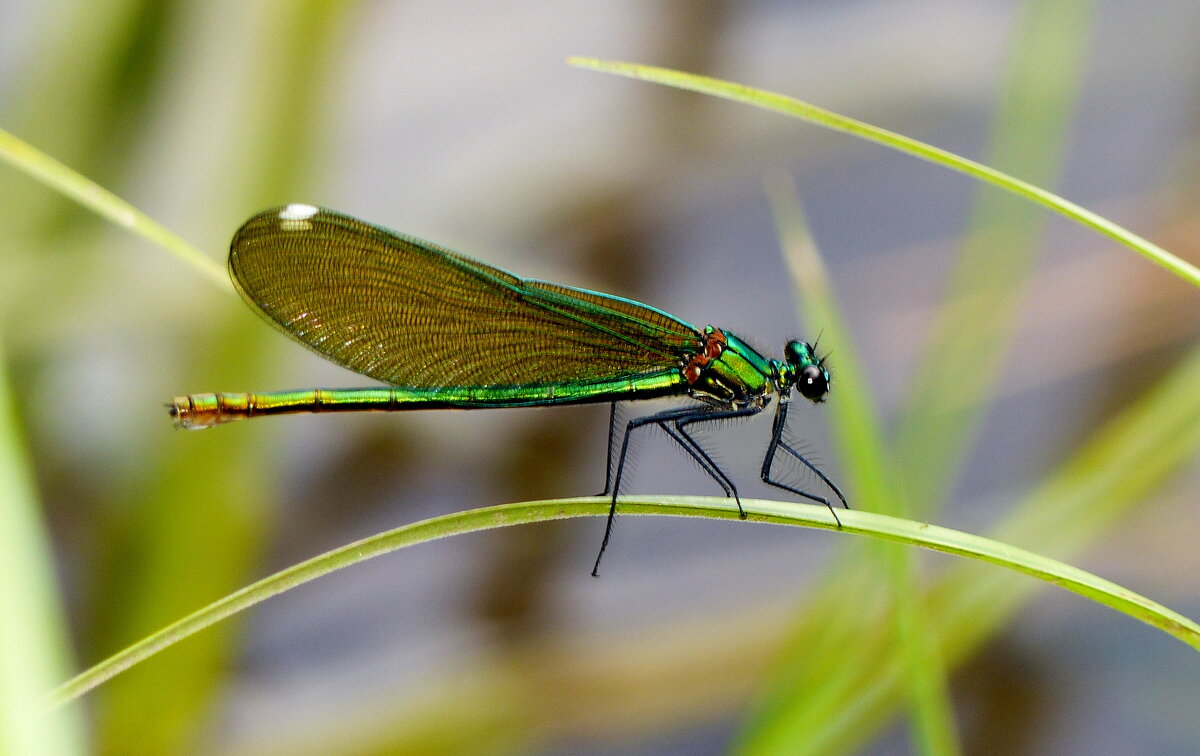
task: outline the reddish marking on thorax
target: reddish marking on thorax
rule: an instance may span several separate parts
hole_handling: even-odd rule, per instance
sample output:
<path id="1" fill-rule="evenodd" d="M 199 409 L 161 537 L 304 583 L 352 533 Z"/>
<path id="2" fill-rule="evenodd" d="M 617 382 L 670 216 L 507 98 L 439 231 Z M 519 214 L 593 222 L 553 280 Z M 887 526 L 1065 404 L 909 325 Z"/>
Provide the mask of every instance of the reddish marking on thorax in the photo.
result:
<path id="1" fill-rule="evenodd" d="M 701 351 L 691 356 L 683 368 L 683 375 L 690 385 L 695 383 L 699 378 L 704 368 L 712 361 L 719 357 L 723 351 L 727 342 L 724 332 L 717 328 L 712 328 L 711 331 L 706 332 Z"/>

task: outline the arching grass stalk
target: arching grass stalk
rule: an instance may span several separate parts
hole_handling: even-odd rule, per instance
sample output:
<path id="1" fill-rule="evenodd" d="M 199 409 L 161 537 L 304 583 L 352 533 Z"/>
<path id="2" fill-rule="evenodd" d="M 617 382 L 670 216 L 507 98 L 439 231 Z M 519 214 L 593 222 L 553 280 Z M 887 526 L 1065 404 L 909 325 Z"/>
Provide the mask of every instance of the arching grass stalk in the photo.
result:
<path id="1" fill-rule="evenodd" d="M 187 637 L 268 598 L 329 573 L 398 549 L 450 536 L 520 524 L 577 517 L 607 515 L 608 499 L 590 497 L 516 503 L 457 512 L 399 527 L 343 546 L 274 574 L 206 606 L 121 651 L 63 684 L 48 695 L 48 703 L 54 707 L 75 699 L 123 671 Z M 1151 600 L 1104 579 L 1057 561 L 982 537 L 924 523 L 860 511 L 839 511 L 843 531 L 965 556 L 1014 570 L 1062 587 L 1156 627 L 1200 650 L 1200 625 Z M 621 501 L 622 514 L 684 516 L 738 520 L 737 512 L 724 497 L 639 497 Z M 742 499 L 749 521 L 836 530 L 828 509 L 822 506 L 765 500 Z"/>
<path id="2" fill-rule="evenodd" d="M 567 62 L 576 66 L 653 82 L 710 95 L 780 113 L 880 144 L 987 182 L 1053 210 L 1128 247 L 1194 285 L 1200 286 L 1200 270 L 1155 244 L 1111 221 L 1053 193 L 987 166 L 914 139 L 847 117 L 787 96 L 722 80 L 654 66 L 573 56 Z"/>

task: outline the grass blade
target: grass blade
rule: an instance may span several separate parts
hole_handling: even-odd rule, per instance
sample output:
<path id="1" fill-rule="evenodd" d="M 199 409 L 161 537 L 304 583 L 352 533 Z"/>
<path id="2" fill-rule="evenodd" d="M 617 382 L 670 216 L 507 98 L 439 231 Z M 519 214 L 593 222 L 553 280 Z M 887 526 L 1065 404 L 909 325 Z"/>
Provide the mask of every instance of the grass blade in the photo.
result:
<path id="1" fill-rule="evenodd" d="M 578 67 L 616 74 L 715 96 L 787 115 L 880 144 L 987 182 L 1051 209 L 1128 247 L 1194 285 L 1200 286 L 1200 269 L 1128 230 L 1076 204 L 1038 187 L 997 170 L 911 138 L 843 116 L 790 97 L 726 81 L 653 66 L 572 56 L 567 62 Z"/>
<path id="2" fill-rule="evenodd" d="M 913 500 L 935 506 L 951 486 L 975 438 L 986 401 L 1000 377 L 1013 335 L 1013 318 L 1025 289 L 1024 283 L 1034 263 L 1047 216 L 1019 198 L 982 184 L 975 196 L 966 233 L 927 344 L 909 387 L 907 403 L 897 426 L 895 448 Z M 992 127 L 988 162 L 1024 176 L 1042 186 L 1053 186 L 1061 169 L 1063 148 L 1080 86 L 1090 35 L 1093 0 L 1069 0 L 1054 3 L 1026 2 L 1014 38 L 1010 67 Z"/>
<path id="3" fill-rule="evenodd" d="M 170 252 L 205 276 L 210 282 L 231 293 L 234 289 L 222 265 L 161 225 L 124 200 L 13 135 L 0 128 L 0 158 L 44 184 L 77 201 L 82 205 L 115 224 L 127 229 Z"/>
<path id="4" fill-rule="evenodd" d="M 790 177 L 780 172 L 767 185 L 784 254 L 795 281 L 805 322 L 821 325 L 821 340 L 837 357 L 837 371 L 833 373 L 837 388 L 831 403 L 834 433 L 844 464 L 844 477 L 853 493 L 866 508 L 905 518 L 911 509 L 883 441 L 864 372 L 834 296 L 823 263 L 809 233 Z M 913 740 L 917 752 L 946 754 L 959 752 L 945 671 L 922 606 L 912 551 L 887 543 L 874 554 L 882 561 L 889 589 L 888 600 L 893 617 L 897 654 L 904 659 L 904 670 L 913 704 Z M 760 754 L 789 752 L 793 746 L 788 738 L 776 739 L 762 735 L 788 729 L 771 716 L 760 717 L 743 735 L 742 752 Z M 785 719 L 793 707 L 777 700 L 771 710 Z M 829 670 L 832 676 L 847 674 L 842 670 Z"/>
<path id="5" fill-rule="evenodd" d="M 1077 554 L 1106 533 L 1168 475 L 1193 459 L 1200 446 L 1200 395 L 1194 389 L 1200 382 L 1200 349 L 1196 351 L 1166 379 L 1097 432 L 1057 473 L 1038 486 L 992 537 L 1065 559 Z M 807 753 L 847 752 L 866 741 L 894 716 L 905 695 L 903 672 L 891 654 L 886 632 L 874 630 L 873 635 L 859 636 L 854 646 L 859 655 L 866 657 L 865 673 L 818 701 L 810 701 L 798 726 L 805 736 Z M 927 595 L 933 624 L 941 629 L 942 655 L 952 667 L 962 661 L 1006 623 L 1032 594 L 1032 585 L 974 565 L 956 565 Z M 861 569 L 838 588 L 851 593 L 863 581 Z"/>
<path id="6" fill-rule="evenodd" d="M 4 369 L 0 369 L 0 482 L 0 571 L 5 583 L 3 606 L 0 610 L 0 754 L 61 754 L 84 753 L 83 722 L 74 707 L 47 716 L 37 710 L 38 694 L 68 667 L 67 640 L 47 540 L 41 525 L 33 478 L 20 436 L 20 429 Z M 4 356 L 0 348 L 0 367 Z"/>
<path id="7" fill-rule="evenodd" d="M 274 574 L 217 601 L 134 644 L 58 687 L 46 700 L 52 707 L 71 701 L 141 661 L 199 631 L 275 595 L 329 573 L 397 549 L 454 535 L 527 523 L 586 516 L 607 516 L 609 502 L 600 496 L 518 503 L 463 511 L 410 524 L 354 542 Z M 1140 595 L 1077 568 L 989 539 L 922 523 L 861 511 L 841 512 L 842 531 L 974 558 L 1050 582 L 1146 622 L 1200 650 L 1200 625 Z M 738 514 L 723 497 L 639 497 L 621 500 L 622 514 L 704 517 L 737 521 Z M 832 530 L 838 529 L 826 508 L 818 505 L 746 499 L 742 503 L 750 521 Z"/>

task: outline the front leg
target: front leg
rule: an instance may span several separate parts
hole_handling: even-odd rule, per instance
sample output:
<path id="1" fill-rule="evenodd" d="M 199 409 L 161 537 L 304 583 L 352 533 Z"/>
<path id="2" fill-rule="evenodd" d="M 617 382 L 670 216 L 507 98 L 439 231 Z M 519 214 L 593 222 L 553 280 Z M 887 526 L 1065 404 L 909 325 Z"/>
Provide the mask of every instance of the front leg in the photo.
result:
<path id="1" fill-rule="evenodd" d="M 774 418 L 770 442 L 761 469 L 761 478 L 767 484 L 790 492 L 826 506 L 833 516 L 840 530 L 842 523 L 830 501 L 824 497 L 807 492 L 773 479 L 771 475 L 775 455 L 781 449 L 793 456 L 813 472 L 835 493 L 845 508 L 849 509 L 846 499 L 840 490 L 829 478 L 802 455 L 782 440 L 782 435 L 786 422 L 787 410 L 789 403 L 785 400 L 781 400 Z"/>

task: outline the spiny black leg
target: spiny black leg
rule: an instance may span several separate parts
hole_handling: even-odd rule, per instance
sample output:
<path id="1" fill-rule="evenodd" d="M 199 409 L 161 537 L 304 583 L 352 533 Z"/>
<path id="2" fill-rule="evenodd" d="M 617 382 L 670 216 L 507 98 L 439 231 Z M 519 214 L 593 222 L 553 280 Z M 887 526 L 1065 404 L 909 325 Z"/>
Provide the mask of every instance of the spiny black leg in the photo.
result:
<path id="1" fill-rule="evenodd" d="M 732 480 L 716 463 L 697 441 L 685 430 L 685 426 L 698 422 L 734 418 L 756 414 L 760 408 L 730 411 L 726 411 L 710 408 L 688 409 L 677 414 L 673 422 L 674 428 L 669 427 L 665 420 L 659 424 L 700 466 L 707 473 L 725 490 L 727 497 L 735 498 L 741 511 L 740 501 L 736 487 Z"/>
<path id="2" fill-rule="evenodd" d="M 727 497 L 737 498 L 736 488 L 728 477 L 708 459 L 707 455 L 698 447 L 690 437 L 680 431 L 671 424 L 664 421 L 659 424 L 663 431 L 692 457 L 702 469 L 720 485 Z"/>
<path id="3" fill-rule="evenodd" d="M 835 492 L 845 507 L 849 509 L 846 499 L 839 489 L 819 470 L 813 464 L 781 440 L 786 423 L 788 402 L 781 400 L 774 418 L 770 442 L 761 469 L 761 478 L 767 484 L 790 492 L 818 503 L 824 504 L 831 512 L 839 529 L 842 527 L 841 521 L 832 505 L 827 498 L 812 494 L 772 479 L 771 470 L 775 455 L 780 448 L 785 450 L 815 473 Z"/>
<path id="4" fill-rule="evenodd" d="M 818 468 L 814 465 L 806 458 L 785 442 L 780 441 L 779 447 L 791 455 L 803 464 L 821 479 L 836 495 L 846 509 L 850 509 L 846 498 L 835 483 L 834 483 Z"/>
<path id="5" fill-rule="evenodd" d="M 736 486 L 730 477 L 724 473 L 693 437 L 684 430 L 684 426 L 693 423 L 755 414 L 758 410 L 722 411 L 706 407 L 688 407 L 660 412 L 645 419 L 654 422 L 673 440 L 712 478 L 722 487 L 727 497 L 738 498 Z"/>
<path id="6" fill-rule="evenodd" d="M 610 492 L 610 488 L 612 480 L 613 464 L 613 457 L 617 408 L 617 403 L 613 401 L 610 405 L 606 454 L 605 487 L 600 496 L 607 496 Z"/>
<path id="7" fill-rule="evenodd" d="M 597 578 L 599 566 L 611 536 L 616 510 L 617 500 L 632 431 L 647 424 L 656 424 L 662 420 L 664 416 L 672 416 L 680 410 L 672 410 L 631 420 L 626 426 L 616 464 L 615 475 L 612 479 L 611 492 L 606 490 L 606 493 L 611 493 L 611 502 L 601 546 L 591 574 Z"/>
<path id="8" fill-rule="evenodd" d="M 692 436 L 685 430 L 685 426 L 701 422 L 746 417 L 755 415 L 762 409 L 758 407 L 749 407 L 737 410 L 697 412 L 675 419 L 675 429 L 692 445 L 696 459 L 703 458 L 702 466 L 707 463 L 706 470 L 721 483 L 721 478 L 728 484 L 727 495 L 731 494 L 737 504 L 740 518 L 745 520 L 746 514 L 742 506 L 735 486 L 730 478 L 726 475 Z"/>
<path id="9" fill-rule="evenodd" d="M 737 500 L 737 492 L 732 482 L 711 459 L 679 425 L 703 420 L 742 416 L 753 412 L 737 411 L 729 412 L 715 411 L 705 408 L 687 407 L 668 410 L 632 420 L 626 426 L 615 468 L 615 474 L 611 480 L 611 496 L 610 509 L 601 546 L 592 573 L 598 577 L 598 568 L 611 536 L 616 510 L 616 506 L 631 434 L 637 428 L 651 424 L 659 426 L 674 440 L 731 496 Z M 673 430 L 667 423 L 673 423 L 677 426 Z M 739 512 L 742 507 L 738 500 Z"/>

